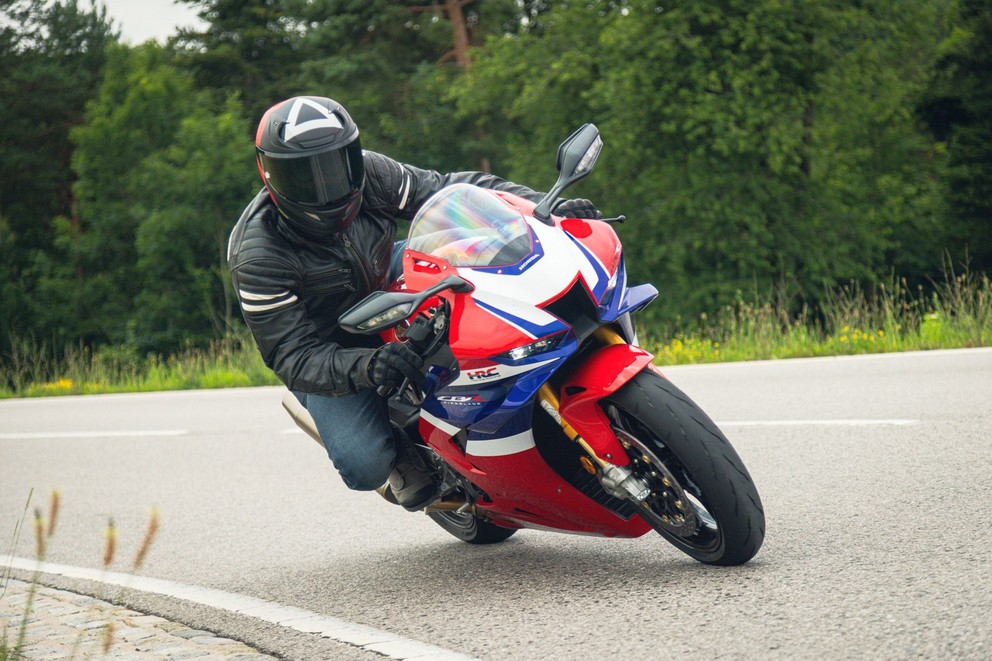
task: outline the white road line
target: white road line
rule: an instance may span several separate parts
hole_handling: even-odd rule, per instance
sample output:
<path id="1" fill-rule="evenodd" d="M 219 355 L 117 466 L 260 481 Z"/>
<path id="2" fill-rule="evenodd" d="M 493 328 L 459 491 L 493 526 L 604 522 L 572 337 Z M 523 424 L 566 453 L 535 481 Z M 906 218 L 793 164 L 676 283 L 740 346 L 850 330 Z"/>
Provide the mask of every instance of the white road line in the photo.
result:
<path id="1" fill-rule="evenodd" d="M 863 354 L 776 359 L 767 359 L 743 361 L 657 366 L 663 372 L 696 371 L 729 368 L 742 368 L 774 365 L 785 366 L 809 363 L 818 363 L 823 364 L 834 362 L 893 360 L 911 360 L 916 361 L 922 359 L 959 356 L 987 356 L 992 353 L 992 347 L 979 347 L 977 348 L 928 350 Z"/>
<path id="2" fill-rule="evenodd" d="M 149 593 L 168 596 L 257 619 L 302 633 L 309 633 L 350 645 L 394 659 L 430 659 L 440 661 L 477 661 L 471 657 L 385 631 L 274 602 L 209 588 L 187 585 L 166 580 L 80 567 L 41 562 L 27 558 L 0 555 L 0 566 L 97 582 Z"/>
<path id="3" fill-rule="evenodd" d="M 16 432 L 0 433 L 0 440 L 39 440 L 144 437 L 175 437 L 189 434 L 189 430 L 133 430 L 131 431 L 88 431 L 66 432 Z M 747 421 L 726 421 L 716 423 L 721 427 L 799 426 L 902 426 L 918 424 L 920 420 L 908 419 L 823 419 L 821 420 L 769 420 Z M 304 434 L 299 428 L 286 428 L 281 430 L 281 434 Z"/>
<path id="4" fill-rule="evenodd" d="M 760 427 L 764 426 L 775 427 L 798 426 L 903 426 L 919 424 L 920 420 L 908 419 L 811 419 L 807 420 L 773 420 L 741 421 L 727 421 L 715 423 L 720 427 Z"/>
<path id="5" fill-rule="evenodd" d="M 109 438 L 132 437 L 174 437 L 188 434 L 189 430 L 115 430 L 111 431 L 78 431 L 56 432 L 16 432 L 0 433 L 0 440 L 35 440 Z"/>
<path id="6" fill-rule="evenodd" d="M 919 424 L 921 420 L 911 419 L 808 419 L 804 420 L 764 420 L 742 421 L 719 421 L 715 423 L 721 428 L 738 427 L 779 427 L 802 426 L 826 426 L 849 427 L 872 426 L 907 426 Z M 282 430 L 281 434 L 305 434 L 302 430 L 295 428 L 287 428 Z"/>

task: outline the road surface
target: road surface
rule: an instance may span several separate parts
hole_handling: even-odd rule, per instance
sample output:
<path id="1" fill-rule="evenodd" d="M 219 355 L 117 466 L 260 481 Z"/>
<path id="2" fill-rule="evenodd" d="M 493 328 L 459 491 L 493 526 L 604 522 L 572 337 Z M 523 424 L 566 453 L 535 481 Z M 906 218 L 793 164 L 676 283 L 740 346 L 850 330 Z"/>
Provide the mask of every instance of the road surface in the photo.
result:
<path id="1" fill-rule="evenodd" d="M 696 564 L 653 534 L 634 540 L 609 540 L 525 530 L 501 545 L 478 548 L 456 541 L 423 515 L 407 514 L 374 495 L 348 492 L 315 442 L 293 430 L 276 388 L 0 401 L 0 524 L 5 552 L 32 488 L 32 505 L 46 508 L 50 490 L 60 490 L 62 507 L 46 560 L 65 566 L 100 570 L 106 521 L 113 516 L 118 530 L 118 559 L 110 570 L 126 575 L 153 506 L 160 512 L 161 529 L 140 575 L 172 585 L 203 588 L 382 632 L 458 656 L 488 660 L 603 659 L 991 658 L 992 646 L 992 349 L 967 350 L 667 368 L 665 372 L 722 426 L 753 475 L 765 506 L 768 534 L 759 555 L 745 567 L 722 569 Z M 281 615 L 260 619 L 196 600 L 158 594 L 140 585 L 102 587 L 101 578 L 44 577 L 50 584 L 127 601 L 127 605 L 246 642 L 262 651 L 296 659 L 382 659 L 381 650 L 280 625 Z M 12 555 L 30 559 L 34 554 L 31 514 Z M 396 659 L 414 655 L 400 645 Z"/>

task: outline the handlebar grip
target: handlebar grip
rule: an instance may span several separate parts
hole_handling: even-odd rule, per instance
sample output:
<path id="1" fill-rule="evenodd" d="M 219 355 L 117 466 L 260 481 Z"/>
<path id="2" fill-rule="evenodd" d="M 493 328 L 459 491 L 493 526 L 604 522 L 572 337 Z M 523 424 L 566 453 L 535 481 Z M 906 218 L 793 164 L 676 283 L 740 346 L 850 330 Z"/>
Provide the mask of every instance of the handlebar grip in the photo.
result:
<path id="1" fill-rule="evenodd" d="M 404 378 L 404 379 L 399 387 L 395 389 L 389 386 L 384 385 L 380 386 L 376 389 L 377 394 L 385 398 L 389 398 L 395 395 L 395 394 L 404 392 L 410 383 L 410 378 Z"/>

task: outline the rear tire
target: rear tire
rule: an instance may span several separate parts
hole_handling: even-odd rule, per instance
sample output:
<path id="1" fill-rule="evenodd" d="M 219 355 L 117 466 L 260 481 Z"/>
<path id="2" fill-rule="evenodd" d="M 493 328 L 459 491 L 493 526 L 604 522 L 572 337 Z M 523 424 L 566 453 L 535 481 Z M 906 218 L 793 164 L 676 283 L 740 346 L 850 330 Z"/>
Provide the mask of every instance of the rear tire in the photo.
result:
<path id="1" fill-rule="evenodd" d="M 491 544 L 504 541 L 517 532 L 517 529 L 500 527 L 471 514 L 445 511 L 435 511 L 427 513 L 430 518 L 451 534 L 461 540 L 471 544 Z"/>
<path id="2" fill-rule="evenodd" d="M 631 460 L 630 467 L 636 476 L 650 486 L 651 494 L 641 505 L 641 517 L 671 543 L 691 557 L 704 563 L 724 566 L 744 564 L 757 553 L 764 539 L 765 522 L 762 504 L 752 480 L 742 461 L 721 431 L 691 399 L 667 379 L 649 369 L 639 373 L 619 390 L 607 399 L 606 410 Z"/>

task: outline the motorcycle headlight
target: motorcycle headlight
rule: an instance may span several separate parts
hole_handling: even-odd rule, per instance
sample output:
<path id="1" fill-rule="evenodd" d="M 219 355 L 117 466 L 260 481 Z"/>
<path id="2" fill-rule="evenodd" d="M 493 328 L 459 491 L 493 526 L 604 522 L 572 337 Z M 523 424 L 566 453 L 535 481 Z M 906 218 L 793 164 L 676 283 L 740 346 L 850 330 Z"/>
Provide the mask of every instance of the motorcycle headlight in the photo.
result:
<path id="1" fill-rule="evenodd" d="M 621 269 L 618 268 L 610 278 L 606 289 L 603 295 L 601 305 L 605 307 L 609 307 L 616 288 L 619 281 Z"/>
<path id="2" fill-rule="evenodd" d="M 523 346 L 517 347 L 501 354 L 497 357 L 513 361 L 518 361 L 523 360 L 532 356 L 548 352 L 554 350 L 565 336 L 566 330 L 541 339 Z"/>

